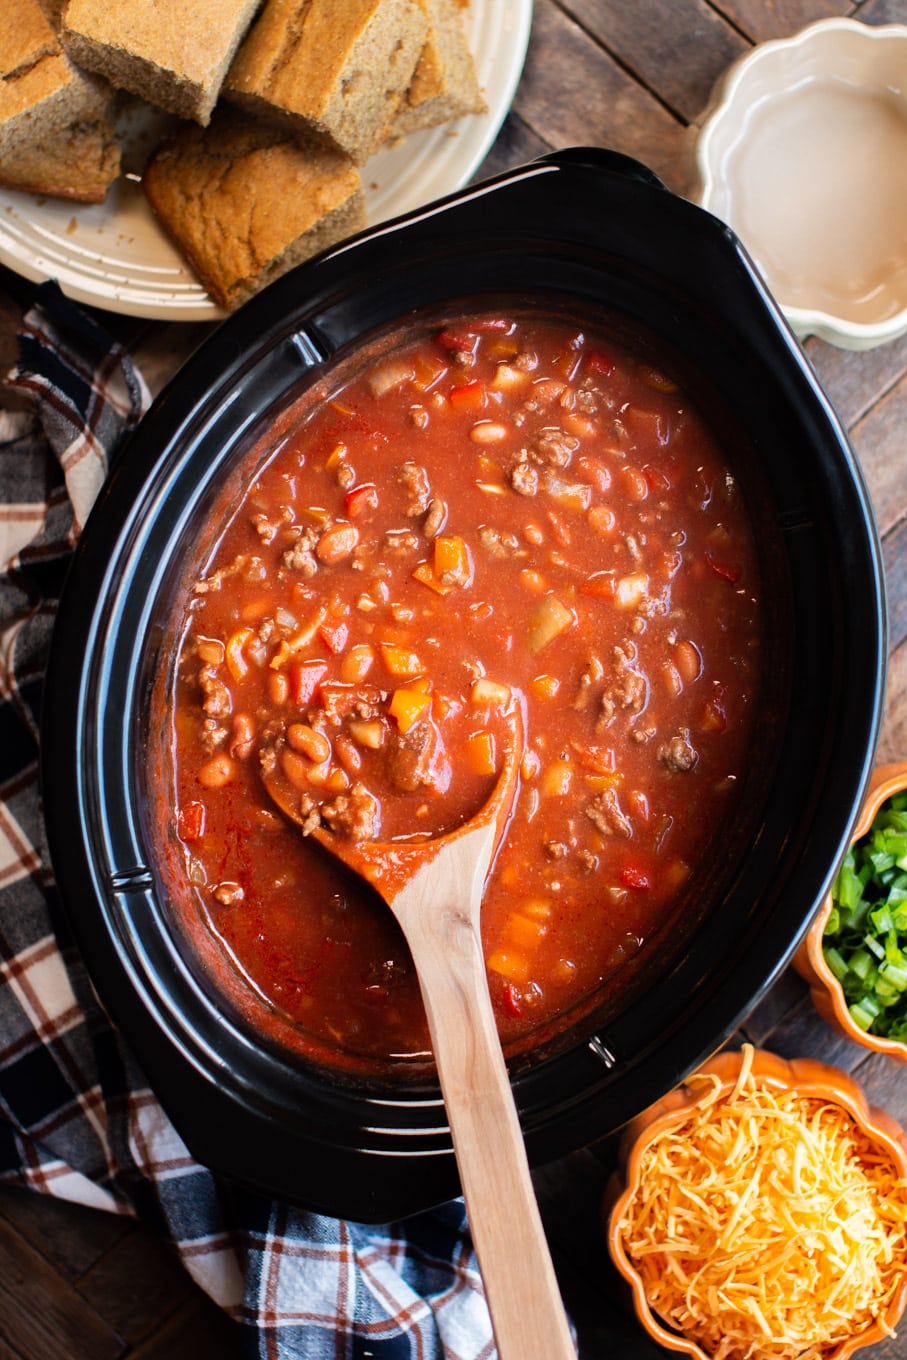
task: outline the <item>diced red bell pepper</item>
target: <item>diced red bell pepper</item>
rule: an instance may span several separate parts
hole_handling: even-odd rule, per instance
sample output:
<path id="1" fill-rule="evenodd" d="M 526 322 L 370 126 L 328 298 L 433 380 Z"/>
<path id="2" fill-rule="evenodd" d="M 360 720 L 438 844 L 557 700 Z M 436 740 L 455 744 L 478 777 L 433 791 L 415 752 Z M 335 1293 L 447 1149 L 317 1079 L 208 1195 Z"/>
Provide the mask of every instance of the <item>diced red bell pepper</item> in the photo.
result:
<path id="1" fill-rule="evenodd" d="M 648 874 L 642 866 L 633 862 L 627 862 L 621 872 L 620 879 L 623 886 L 635 890 L 644 890 L 650 888 L 650 879 Z"/>
<path id="2" fill-rule="evenodd" d="M 472 321 L 463 329 L 444 328 L 436 335 L 436 340 L 442 347 L 451 351 L 473 351 L 480 333 L 496 332 L 505 333 L 511 329 L 513 323 L 505 318 L 493 317 Z"/>
<path id="3" fill-rule="evenodd" d="M 616 578 L 613 570 L 608 569 L 591 574 L 580 586 L 580 593 L 604 599 L 614 599 L 616 592 Z"/>
<path id="4" fill-rule="evenodd" d="M 450 404 L 456 411 L 478 411 L 484 409 L 486 402 L 486 390 L 483 382 L 477 378 L 467 383 L 452 387 L 449 393 Z"/>
<path id="5" fill-rule="evenodd" d="M 712 693 L 704 705 L 701 723 L 702 730 L 715 732 L 726 730 L 727 724 L 726 691 L 725 686 L 715 683 Z"/>
<path id="6" fill-rule="evenodd" d="M 670 490 L 671 482 L 661 469 L 650 464 L 645 464 L 642 470 L 647 482 L 650 492 L 657 495 L 662 494 Z"/>
<path id="7" fill-rule="evenodd" d="M 345 621 L 337 621 L 333 622 L 326 622 L 319 627 L 319 636 L 331 653 L 337 655 L 345 649 L 349 635 L 349 628 Z"/>
<path id="8" fill-rule="evenodd" d="M 733 584 L 739 581 L 741 574 L 741 569 L 736 563 L 715 557 L 707 548 L 705 556 L 710 569 L 719 577 Z"/>
<path id="9" fill-rule="evenodd" d="M 203 836 L 205 823 L 205 807 L 203 803 L 196 801 L 192 801 L 180 808 L 177 820 L 177 827 L 179 838 L 186 843 L 198 840 Z"/>
<path id="10" fill-rule="evenodd" d="M 362 483 L 352 488 L 345 496 L 345 506 L 347 515 L 352 519 L 359 517 L 372 510 L 377 509 L 379 502 L 377 487 L 372 483 Z"/>
<path id="11" fill-rule="evenodd" d="M 312 703 L 321 682 L 327 674 L 329 669 L 327 662 L 319 660 L 304 660 L 293 664 L 289 667 L 290 695 L 293 703 L 301 708 Z"/>
<path id="12" fill-rule="evenodd" d="M 594 347 L 586 354 L 586 367 L 590 372 L 607 377 L 613 372 L 615 365 L 613 358 L 605 352 Z"/>
<path id="13" fill-rule="evenodd" d="M 523 1013 L 520 993 L 512 982 L 506 981 L 503 986 L 502 993 L 502 1000 L 504 1012 L 510 1017 L 516 1019 L 522 1018 Z"/>

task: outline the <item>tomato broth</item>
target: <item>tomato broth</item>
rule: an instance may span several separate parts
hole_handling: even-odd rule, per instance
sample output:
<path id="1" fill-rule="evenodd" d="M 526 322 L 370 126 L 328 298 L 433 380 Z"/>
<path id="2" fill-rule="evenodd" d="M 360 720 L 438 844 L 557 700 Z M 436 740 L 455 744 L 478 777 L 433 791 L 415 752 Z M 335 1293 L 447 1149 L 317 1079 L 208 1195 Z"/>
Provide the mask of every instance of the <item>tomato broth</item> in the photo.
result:
<path id="1" fill-rule="evenodd" d="M 449 831 L 477 810 L 494 784 L 517 706 L 526 731 L 518 798 L 484 895 L 483 940 L 490 990 L 502 1039 L 514 1050 L 613 987 L 697 899 L 696 887 L 725 833 L 747 765 L 760 680 L 763 601 L 753 530 L 741 488 L 714 432 L 666 364 L 612 336 L 564 318 L 481 313 L 411 330 L 306 396 L 248 456 L 245 489 L 225 492 L 211 519 L 211 538 L 182 582 L 174 664 L 156 686 L 151 725 L 167 735 L 159 803 L 167 824 L 171 908 L 216 985 L 279 1041 L 356 1071 L 394 1059 L 425 1061 L 427 1027 L 406 946 L 386 907 L 303 833 L 323 824 L 354 839 L 405 840 Z M 280 776 L 297 800 L 304 827 L 289 823 L 267 796 L 262 771 Z"/>

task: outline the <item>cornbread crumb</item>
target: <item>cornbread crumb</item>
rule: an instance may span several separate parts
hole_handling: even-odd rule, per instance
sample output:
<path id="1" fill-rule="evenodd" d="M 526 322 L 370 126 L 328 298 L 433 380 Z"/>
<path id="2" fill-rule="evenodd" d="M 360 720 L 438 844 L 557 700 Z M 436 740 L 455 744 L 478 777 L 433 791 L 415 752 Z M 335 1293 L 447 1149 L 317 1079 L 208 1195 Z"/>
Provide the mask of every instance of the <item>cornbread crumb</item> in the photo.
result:
<path id="1" fill-rule="evenodd" d="M 280 274 L 365 225 L 364 200 L 359 174 L 348 158 L 333 151 L 305 148 L 273 126 L 245 117 L 234 109 L 218 107 L 208 129 L 186 125 L 158 149 L 146 168 L 143 184 L 149 203 L 212 297 L 225 308 L 235 309 Z"/>
<path id="2" fill-rule="evenodd" d="M 179 117 L 208 124 L 227 69 L 261 0 L 168 0 L 165 6 L 157 0 L 70 0 L 63 17 L 61 39 L 68 55 L 80 66 L 103 75 L 113 85 L 129 91 Z"/>
<path id="3" fill-rule="evenodd" d="M 286 127 L 306 137 L 319 137 L 361 165 L 384 139 L 411 80 L 428 33 L 428 23 L 417 0 L 268 0 L 239 50 L 224 84 L 224 95 L 255 114 L 286 120 Z"/>

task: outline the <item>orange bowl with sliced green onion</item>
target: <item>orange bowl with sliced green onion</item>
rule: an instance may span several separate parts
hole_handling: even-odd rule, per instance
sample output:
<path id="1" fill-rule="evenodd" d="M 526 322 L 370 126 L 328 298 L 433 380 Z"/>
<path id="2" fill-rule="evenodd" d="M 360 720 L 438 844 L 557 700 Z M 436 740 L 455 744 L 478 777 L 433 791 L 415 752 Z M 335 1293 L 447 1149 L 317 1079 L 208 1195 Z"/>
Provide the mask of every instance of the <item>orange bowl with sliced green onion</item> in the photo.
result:
<path id="1" fill-rule="evenodd" d="M 857 1044 L 907 1064 L 907 761 L 883 764 L 875 770 L 849 850 L 832 887 L 794 959 L 796 969 L 810 985 L 811 998 L 820 1015 L 832 1028 Z"/>

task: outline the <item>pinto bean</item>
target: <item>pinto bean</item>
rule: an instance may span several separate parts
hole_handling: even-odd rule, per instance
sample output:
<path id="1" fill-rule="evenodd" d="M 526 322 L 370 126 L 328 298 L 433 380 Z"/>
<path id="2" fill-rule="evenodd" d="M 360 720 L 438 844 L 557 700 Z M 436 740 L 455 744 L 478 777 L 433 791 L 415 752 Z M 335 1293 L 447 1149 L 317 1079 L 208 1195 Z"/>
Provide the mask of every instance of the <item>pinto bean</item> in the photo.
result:
<path id="1" fill-rule="evenodd" d="M 351 556 L 359 542 L 359 531 L 353 524 L 337 523 L 325 531 L 319 539 L 315 549 L 315 555 L 323 565 L 334 565 Z"/>
<path id="2" fill-rule="evenodd" d="M 236 772 L 236 761 L 226 752 L 218 752 L 200 767 L 198 773 L 199 784 L 207 788 L 219 788 L 224 787 L 234 779 Z"/>
<path id="3" fill-rule="evenodd" d="M 298 753 L 304 755 L 315 764 L 321 764 L 328 760 L 331 754 L 331 744 L 327 737 L 316 729 L 307 724 L 301 723 L 293 723 L 287 727 L 287 740 L 291 748 Z"/>

